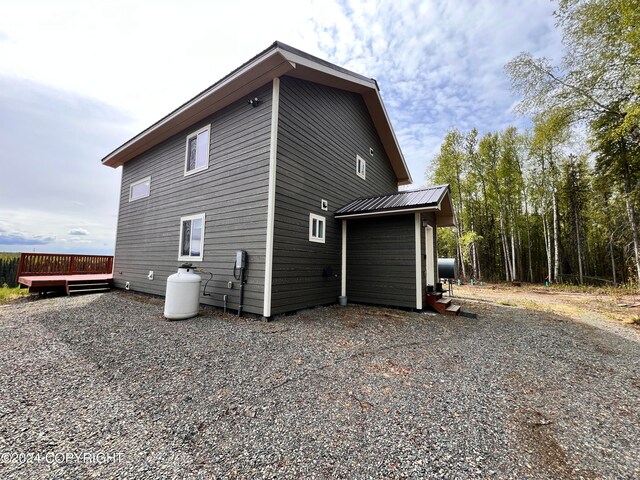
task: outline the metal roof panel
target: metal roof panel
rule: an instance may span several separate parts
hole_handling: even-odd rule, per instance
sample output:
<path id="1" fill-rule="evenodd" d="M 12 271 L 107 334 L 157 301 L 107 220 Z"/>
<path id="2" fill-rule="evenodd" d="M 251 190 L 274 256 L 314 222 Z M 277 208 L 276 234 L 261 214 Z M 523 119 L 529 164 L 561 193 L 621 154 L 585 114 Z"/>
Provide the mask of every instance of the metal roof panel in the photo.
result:
<path id="1" fill-rule="evenodd" d="M 361 198 L 354 200 L 336 211 L 335 216 L 345 216 L 371 213 L 375 213 L 391 212 L 395 210 L 410 209 L 425 209 L 438 207 L 440 201 L 445 194 L 449 190 L 449 185 L 440 185 L 416 190 L 412 190 L 377 196 Z"/>

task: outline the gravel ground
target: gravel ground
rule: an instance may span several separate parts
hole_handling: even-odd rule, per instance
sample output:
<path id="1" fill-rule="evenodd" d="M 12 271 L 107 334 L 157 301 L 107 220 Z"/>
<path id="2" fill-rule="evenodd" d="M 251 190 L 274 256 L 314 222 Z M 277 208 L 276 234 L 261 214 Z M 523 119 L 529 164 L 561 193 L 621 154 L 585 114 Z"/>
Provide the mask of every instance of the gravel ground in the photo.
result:
<path id="1" fill-rule="evenodd" d="M 548 313 L 463 301 L 463 310 L 478 313 L 478 318 L 446 317 L 361 306 L 315 308 L 268 323 L 207 311 L 197 318 L 174 323 L 163 320 L 161 300 L 119 292 L 105 294 L 20 301 L 0 307 L 0 478 L 9 478 L 443 478 L 640 478 L 640 333 L 630 328 L 625 336 Z"/>

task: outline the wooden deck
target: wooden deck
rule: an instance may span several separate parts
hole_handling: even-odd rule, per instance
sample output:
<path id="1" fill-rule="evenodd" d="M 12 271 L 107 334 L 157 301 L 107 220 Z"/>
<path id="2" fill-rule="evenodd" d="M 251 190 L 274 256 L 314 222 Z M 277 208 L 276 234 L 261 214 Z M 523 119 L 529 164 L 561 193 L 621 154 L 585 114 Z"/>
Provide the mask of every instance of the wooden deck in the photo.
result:
<path id="1" fill-rule="evenodd" d="M 17 282 L 27 287 L 67 286 L 70 282 L 72 283 L 80 281 L 82 282 L 101 281 L 109 281 L 113 279 L 113 274 L 79 274 L 75 275 L 61 275 L 39 276 L 20 276 Z"/>
<path id="2" fill-rule="evenodd" d="M 29 293 L 43 293 L 58 290 L 64 290 L 67 294 L 96 292 L 110 290 L 113 277 L 112 269 L 113 265 L 113 256 L 78 255 L 22 253 L 17 278 L 19 284 L 29 288 Z"/>

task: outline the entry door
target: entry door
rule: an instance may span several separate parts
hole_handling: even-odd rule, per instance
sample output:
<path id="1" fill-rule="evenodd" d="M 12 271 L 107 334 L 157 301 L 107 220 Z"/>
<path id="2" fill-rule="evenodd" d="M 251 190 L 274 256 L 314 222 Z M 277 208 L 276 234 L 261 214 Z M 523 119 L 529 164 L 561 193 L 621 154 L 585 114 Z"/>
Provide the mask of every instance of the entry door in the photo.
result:
<path id="1" fill-rule="evenodd" d="M 425 226 L 425 251 L 426 255 L 425 270 L 425 284 L 428 286 L 435 286 L 434 243 L 434 228 L 431 226 Z"/>

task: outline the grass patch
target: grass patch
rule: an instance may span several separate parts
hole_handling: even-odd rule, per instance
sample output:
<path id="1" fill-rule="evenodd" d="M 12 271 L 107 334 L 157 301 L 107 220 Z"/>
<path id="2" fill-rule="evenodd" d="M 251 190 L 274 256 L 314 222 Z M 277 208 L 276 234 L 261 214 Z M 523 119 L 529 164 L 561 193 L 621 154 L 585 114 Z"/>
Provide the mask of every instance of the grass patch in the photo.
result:
<path id="1" fill-rule="evenodd" d="M 498 301 L 497 303 L 504 306 L 509 306 L 513 307 L 517 306 L 517 304 L 506 301 Z"/>
<path id="2" fill-rule="evenodd" d="M 9 301 L 28 295 L 29 293 L 28 289 L 22 289 L 18 287 L 12 288 L 2 286 L 0 289 L 0 304 L 8 303 Z"/>

